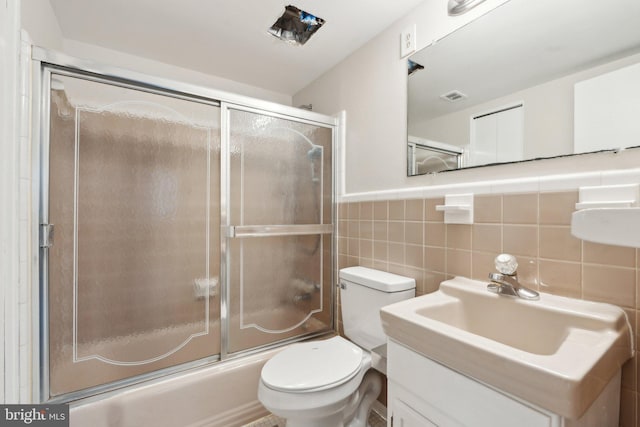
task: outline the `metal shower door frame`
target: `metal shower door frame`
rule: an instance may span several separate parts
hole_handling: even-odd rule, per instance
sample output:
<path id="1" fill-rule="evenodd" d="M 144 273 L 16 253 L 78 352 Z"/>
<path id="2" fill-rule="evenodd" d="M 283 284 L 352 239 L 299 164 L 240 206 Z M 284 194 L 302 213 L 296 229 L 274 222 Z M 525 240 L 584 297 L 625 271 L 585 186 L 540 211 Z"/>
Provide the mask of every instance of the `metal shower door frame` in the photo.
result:
<path id="1" fill-rule="evenodd" d="M 220 203 L 221 209 L 221 263 L 220 268 L 221 282 L 226 285 L 222 288 L 221 299 L 221 360 L 229 359 L 230 354 L 237 355 L 262 349 L 277 346 L 278 343 L 259 346 L 245 351 L 228 353 L 230 335 L 229 315 L 231 303 L 230 298 L 230 262 L 231 258 L 229 247 L 230 239 L 236 238 L 276 236 L 290 236 L 310 234 L 333 234 L 331 254 L 335 254 L 335 222 L 336 218 L 335 207 L 332 211 L 331 224 L 279 225 L 253 226 L 249 225 L 238 226 L 231 224 L 230 213 L 231 209 L 230 150 L 230 111 L 236 111 L 247 112 L 317 126 L 330 128 L 332 132 L 332 170 L 335 171 L 336 158 L 335 153 L 335 144 L 337 132 L 337 122 L 331 125 L 274 111 L 267 111 L 250 106 L 225 102 L 221 102 L 221 199 Z M 335 256 L 330 260 L 332 276 L 329 283 L 334 284 Z M 332 187 L 332 205 L 335 205 L 336 182 L 334 173 Z M 334 322 L 334 303 L 329 307 L 331 321 Z M 330 286 L 331 301 L 334 301 L 334 286 Z M 288 342 L 300 340 L 296 337 L 281 342 Z M 335 325 L 331 324 L 330 329 Z"/>
<path id="2" fill-rule="evenodd" d="M 67 402 L 83 398 L 100 399 L 102 394 L 143 382 L 158 381 L 168 375 L 175 375 L 188 369 L 199 367 L 218 361 L 229 360 L 305 338 L 322 335 L 325 331 L 257 347 L 231 354 L 227 352 L 229 343 L 228 236 L 231 231 L 229 220 L 230 197 L 229 190 L 229 109 L 241 110 L 324 127 L 331 129 L 333 150 L 332 161 L 333 179 L 331 191 L 331 224 L 321 227 L 309 228 L 309 233 L 331 233 L 332 254 L 335 254 L 335 200 L 337 185 L 335 170 L 337 153 L 336 146 L 339 119 L 305 110 L 172 80 L 72 57 L 53 50 L 32 46 L 31 89 L 32 119 L 31 128 L 33 137 L 31 145 L 32 157 L 31 215 L 30 238 L 32 266 L 31 303 L 33 313 L 37 313 L 38 319 L 32 323 L 32 397 L 35 402 Z M 49 122 L 50 84 L 52 72 L 202 103 L 220 107 L 221 142 L 220 221 L 221 226 L 220 251 L 220 319 L 220 355 L 166 368 L 152 372 L 52 398 L 49 392 L 48 279 L 48 251 L 45 237 L 41 231 L 41 224 L 49 224 Z M 334 327 L 334 286 L 331 285 L 330 330 Z M 335 255 L 331 259 L 331 284 L 334 284 Z"/>

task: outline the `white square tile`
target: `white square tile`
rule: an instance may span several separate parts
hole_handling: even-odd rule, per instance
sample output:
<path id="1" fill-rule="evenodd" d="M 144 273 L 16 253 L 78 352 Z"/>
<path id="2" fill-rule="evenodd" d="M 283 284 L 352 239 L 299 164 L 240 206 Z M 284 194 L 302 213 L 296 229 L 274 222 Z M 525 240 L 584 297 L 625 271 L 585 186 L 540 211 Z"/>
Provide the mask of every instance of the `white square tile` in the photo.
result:
<path id="1" fill-rule="evenodd" d="M 29 217 L 30 208 L 31 184 L 30 180 L 21 178 L 19 184 L 19 220 L 24 221 L 28 221 Z"/>
<path id="2" fill-rule="evenodd" d="M 30 79 L 30 69 L 29 71 L 30 63 L 27 61 L 21 61 L 20 77 L 19 78 L 20 82 L 19 95 L 22 96 L 30 96 L 30 86 L 31 88 Z M 27 58 L 31 56 L 28 52 L 24 52 L 24 48 L 21 54 L 23 57 L 28 54 Z"/>
<path id="3" fill-rule="evenodd" d="M 476 182 L 464 184 L 458 184 L 453 187 L 458 191 L 462 193 L 473 193 L 474 195 L 489 194 L 492 192 L 492 186 L 490 181 L 479 181 L 481 182 Z"/>
<path id="4" fill-rule="evenodd" d="M 19 269 L 19 304 L 25 304 L 25 305 L 29 303 L 29 289 L 30 285 L 29 264 L 25 261 L 21 261 Z"/>
<path id="5" fill-rule="evenodd" d="M 31 102 L 29 96 L 19 95 L 18 100 L 19 104 L 18 107 L 18 111 L 16 119 L 19 120 L 18 127 L 18 136 L 24 136 L 28 137 L 30 134 L 29 126 L 30 128 L 30 106 Z"/>
<path id="6" fill-rule="evenodd" d="M 603 171 L 601 175 L 602 185 L 608 185 L 631 184 L 640 183 L 640 169 L 627 169 L 629 170 L 611 171 Z"/>
<path id="7" fill-rule="evenodd" d="M 31 331 L 30 310 L 28 304 L 20 304 L 19 307 L 20 312 L 19 316 L 20 320 L 19 329 L 19 346 L 25 346 L 29 344 L 31 335 Z"/>
<path id="8" fill-rule="evenodd" d="M 491 193 L 494 194 L 523 193 L 538 192 L 540 188 L 539 178 L 528 178 L 508 179 L 491 182 Z"/>
<path id="9" fill-rule="evenodd" d="M 29 144 L 29 137 L 21 137 L 19 140 L 19 174 L 20 178 L 26 179 L 30 179 L 31 175 L 31 152 Z"/>
<path id="10" fill-rule="evenodd" d="M 540 178 L 540 191 L 545 192 L 562 191 L 575 190 L 582 186 L 592 186 L 601 185 L 601 172 L 591 172 L 587 173 L 556 175 L 544 176 Z"/>
<path id="11" fill-rule="evenodd" d="M 19 116 L 18 118 L 20 122 L 19 131 L 19 137 L 29 137 L 30 133 L 30 128 L 31 124 L 30 115 L 31 108 L 30 107 L 31 101 L 29 96 L 20 93 L 20 105 Z"/>
<path id="12" fill-rule="evenodd" d="M 30 258 L 29 253 L 29 242 L 25 235 L 20 237 L 19 242 L 19 262 L 28 262 Z M 28 227 L 27 221 L 22 219 L 19 223 L 20 230 L 23 230 L 25 226 Z"/>

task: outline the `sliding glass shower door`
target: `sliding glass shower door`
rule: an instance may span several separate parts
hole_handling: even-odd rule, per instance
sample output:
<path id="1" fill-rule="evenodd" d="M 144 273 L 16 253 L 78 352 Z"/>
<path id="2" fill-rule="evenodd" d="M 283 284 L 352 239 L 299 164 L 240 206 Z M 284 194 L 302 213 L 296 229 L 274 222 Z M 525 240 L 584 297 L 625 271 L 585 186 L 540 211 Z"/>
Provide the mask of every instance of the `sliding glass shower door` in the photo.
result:
<path id="1" fill-rule="evenodd" d="M 53 243 L 49 249 L 48 276 L 48 329 L 50 394 L 55 396 L 219 354 L 220 350 L 219 304 L 215 303 L 219 285 L 219 192 L 220 134 L 219 106 L 56 73 L 51 76 L 49 128 L 49 192 L 48 221 L 55 229 Z"/>
<path id="2" fill-rule="evenodd" d="M 230 202 L 228 212 L 229 255 L 228 259 L 230 288 L 228 352 L 236 352 L 326 329 L 331 326 L 332 204 L 332 129 L 289 119 L 230 107 L 228 116 L 229 126 Z"/>
<path id="3" fill-rule="evenodd" d="M 240 356 L 245 352 L 331 330 L 332 326 L 333 182 L 333 126 L 178 92 L 151 88 L 145 84 L 81 73 L 72 69 L 43 66 L 43 132 L 40 211 L 41 349 L 41 399 L 66 401 L 188 368 Z"/>

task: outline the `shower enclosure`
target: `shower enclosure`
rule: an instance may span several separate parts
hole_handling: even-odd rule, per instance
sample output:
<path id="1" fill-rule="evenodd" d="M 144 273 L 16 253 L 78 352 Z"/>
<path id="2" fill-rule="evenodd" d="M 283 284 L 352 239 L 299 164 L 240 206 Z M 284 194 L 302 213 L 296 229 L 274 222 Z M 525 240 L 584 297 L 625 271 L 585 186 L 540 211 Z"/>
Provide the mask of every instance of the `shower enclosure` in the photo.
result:
<path id="1" fill-rule="evenodd" d="M 333 329 L 333 148 L 336 120 L 317 114 L 109 68 L 109 74 L 94 65 L 48 51 L 36 50 L 33 55 L 40 67 L 36 85 L 40 98 L 39 190 L 40 328 L 40 400 L 67 401 L 189 368 L 237 357 Z"/>

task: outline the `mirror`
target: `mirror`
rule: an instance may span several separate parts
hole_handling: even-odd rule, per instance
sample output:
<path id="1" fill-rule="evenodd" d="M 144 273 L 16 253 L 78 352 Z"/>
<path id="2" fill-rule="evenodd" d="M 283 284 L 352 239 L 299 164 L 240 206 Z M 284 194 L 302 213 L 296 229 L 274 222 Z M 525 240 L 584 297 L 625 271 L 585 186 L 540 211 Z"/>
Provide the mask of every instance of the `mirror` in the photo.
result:
<path id="1" fill-rule="evenodd" d="M 622 148 L 640 145 L 640 2 L 633 0 L 586 1 L 580 0 L 510 0 L 408 58 L 408 175 L 416 175 L 460 168 L 519 161 Z"/>

